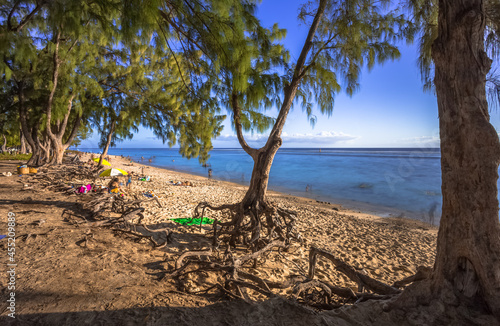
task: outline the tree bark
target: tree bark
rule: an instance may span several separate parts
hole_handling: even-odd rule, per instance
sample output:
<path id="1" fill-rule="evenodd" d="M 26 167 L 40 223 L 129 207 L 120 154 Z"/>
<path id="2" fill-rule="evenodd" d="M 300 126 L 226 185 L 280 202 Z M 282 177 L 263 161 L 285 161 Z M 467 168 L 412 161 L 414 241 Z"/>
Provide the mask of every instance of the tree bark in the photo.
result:
<path id="1" fill-rule="evenodd" d="M 54 138 L 51 138 L 51 142 L 53 151 L 54 152 L 53 159 L 50 164 L 62 164 L 65 150 L 70 146 L 73 140 L 76 135 L 81 122 L 81 116 L 78 116 L 75 121 L 73 125 L 72 130 L 65 143 L 63 140 L 63 136 L 66 128 L 66 124 L 64 121 L 60 128 L 61 128 Z M 68 111 L 67 116 L 69 116 L 70 111 Z"/>
<path id="2" fill-rule="evenodd" d="M 247 207 L 251 206 L 260 211 L 262 205 L 266 200 L 266 196 L 269 178 L 269 175 L 273 160 L 279 147 L 275 149 L 264 151 L 259 150 L 254 160 L 254 164 L 249 187 L 242 202 L 243 206 Z"/>
<path id="3" fill-rule="evenodd" d="M 50 156 L 51 149 L 50 145 L 50 141 L 48 138 L 48 136 L 44 135 L 44 139 L 42 140 L 39 139 L 38 135 L 33 135 L 33 137 L 37 146 L 40 150 L 40 153 L 41 161 L 43 161 L 43 164 L 51 162 L 50 161 L 51 155 Z"/>
<path id="4" fill-rule="evenodd" d="M 7 144 L 7 140 L 5 134 L 1 135 L 3 136 L 3 143 L 1 147 L 2 152 L 6 152 L 7 148 L 6 146 Z"/>
<path id="5" fill-rule="evenodd" d="M 60 124 L 58 129 L 55 134 L 52 130 L 52 111 L 54 98 L 58 83 L 59 71 L 61 63 L 59 56 L 59 49 L 61 32 L 57 30 L 57 34 L 54 37 L 54 41 L 55 47 L 53 57 L 53 64 L 54 68 L 52 76 L 52 82 L 53 84 L 46 103 L 46 132 L 52 144 L 54 152 L 54 158 L 50 164 L 62 164 L 63 155 L 65 150 L 62 140 L 69 116 L 71 112 L 74 95 L 71 95 L 69 101 L 68 108 L 63 120 L 62 124 Z"/>
<path id="6" fill-rule="evenodd" d="M 24 135 L 22 131 L 22 129 L 20 129 L 20 141 L 21 145 L 20 152 L 22 154 L 26 154 L 27 152 L 26 148 L 26 144 Z"/>
<path id="7" fill-rule="evenodd" d="M 113 119 L 111 123 L 109 132 L 107 136 L 107 140 L 105 146 L 101 155 L 100 156 L 98 164 L 98 168 L 100 168 L 103 166 L 102 162 L 105 156 L 106 156 L 109 149 L 114 131 L 115 131 L 116 121 Z"/>
<path id="8" fill-rule="evenodd" d="M 32 149 L 32 154 L 27 164 L 29 165 L 38 166 L 45 164 L 47 158 L 43 156 L 44 153 L 40 143 L 40 141 L 37 136 L 34 135 L 38 132 L 36 129 L 31 137 L 34 141 L 34 144 L 31 149 Z"/>
<path id="9" fill-rule="evenodd" d="M 28 127 L 27 114 L 24 99 L 24 85 L 22 81 L 21 82 L 17 82 L 18 86 L 19 108 L 19 115 L 21 126 L 22 134 L 24 135 L 27 142 L 31 149 L 32 157 L 28 160 L 27 165 L 34 165 L 39 166 L 33 162 L 38 162 L 39 151 L 32 136 L 33 128 Z"/>
<path id="10" fill-rule="evenodd" d="M 432 280 L 432 292 L 439 293 L 451 287 L 458 298 L 470 298 L 474 301 L 484 301 L 497 318 L 500 318 L 500 225 L 499 221 L 497 191 L 498 168 L 500 160 L 500 145 L 498 135 L 489 121 L 489 114 L 485 91 L 485 79 L 492 63 L 484 51 L 485 19 L 484 2 L 480 0 L 439 0 L 439 33 L 432 50 L 435 67 L 435 83 L 437 95 L 440 127 L 443 207 L 437 244 L 437 253 Z"/>

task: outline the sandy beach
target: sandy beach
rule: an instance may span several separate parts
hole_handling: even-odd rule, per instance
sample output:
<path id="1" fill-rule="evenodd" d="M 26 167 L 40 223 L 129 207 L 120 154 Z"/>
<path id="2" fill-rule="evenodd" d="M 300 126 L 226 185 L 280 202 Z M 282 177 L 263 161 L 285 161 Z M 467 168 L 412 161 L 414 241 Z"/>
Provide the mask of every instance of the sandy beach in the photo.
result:
<path id="1" fill-rule="evenodd" d="M 170 219 L 191 217 L 197 203 L 205 201 L 215 205 L 239 202 L 247 190 L 240 185 L 143 165 L 112 155 L 110 165 L 138 175 L 143 171 L 152 181 L 138 181 L 136 176 L 126 197 L 144 199 L 144 193 L 151 191 L 159 200 L 144 203 L 144 223 L 150 228 L 167 228 L 172 230 L 171 241 L 164 249 L 152 249 L 144 239 L 139 241 L 104 228 L 91 228 L 85 223 L 71 224 L 65 214 L 69 209 L 76 214 L 85 214 L 84 205 L 89 200 L 90 194 L 68 195 L 41 189 L 25 191 L 25 176 L 0 177 L 0 215 L 5 216 L 10 212 L 17 214 L 17 235 L 41 234 L 28 242 L 21 237 L 18 242 L 19 307 L 17 313 L 29 320 L 35 318 L 56 321 L 66 313 L 75 313 L 73 320 L 89 316 L 85 311 L 113 311 L 146 307 L 208 307 L 219 301 L 211 297 L 179 293 L 177 285 L 158 276 L 174 268 L 175 261 L 184 251 L 210 248 L 209 232 L 212 226 L 181 226 Z M 313 246 L 329 251 L 352 266 L 368 275 L 389 284 L 414 274 L 418 266 L 432 266 L 435 255 L 437 228 L 416 221 L 394 218 L 384 218 L 345 209 L 341 206 L 274 192 L 269 192 L 269 198 L 275 205 L 295 211 L 297 215 L 297 228 L 302 236 L 302 242 L 294 242 L 286 253 L 272 251 L 258 268 L 246 268 L 248 272 L 270 281 L 283 282 L 291 275 L 307 275 L 309 247 Z M 343 274 L 338 272 L 329 261 L 320 259 L 316 271 L 316 279 L 356 290 L 357 286 Z M 192 275 L 184 284 L 186 292 L 200 291 L 218 280 L 216 275 Z M 0 172 L 13 172 L 16 163 L 1 162 Z M 292 287 L 275 292 L 286 297 L 292 295 Z M 205 216 L 224 220 L 222 214 L 208 211 Z M 109 182 L 109 178 L 99 178 L 96 183 L 103 186 Z M 189 181 L 193 186 L 178 186 L 171 183 Z M 87 153 L 81 158 L 85 163 L 89 158 Z M 87 180 L 74 180 L 76 184 Z M 124 184 L 128 178 L 122 177 Z"/>
<path id="2" fill-rule="evenodd" d="M 390 219 L 342 208 L 340 205 L 321 203 L 305 198 L 291 196 L 275 192 L 269 192 L 269 198 L 279 206 L 296 211 L 298 216 L 298 229 L 304 239 L 303 245 L 296 247 L 292 260 L 300 261 L 299 266 L 307 271 L 307 261 L 308 249 L 311 245 L 337 253 L 347 262 L 358 269 L 364 269 L 371 275 L 390 283 L 415 273 L 417 266 L 431 266 L 434 260 L 434 251 L 437 228 L 412 220 L 394 218 Z M 155 202 L 151 202 L 145 212 L 145 223 L 149 225 L 164 223 L 170 227 L 179 227 L 170 219 L 192 217 L 194 209 L 199 202 L 208 202 L 214 205 L 236 203 L 244 197 L 246 187 L 233 183 L 213 180 L 198 176 L 147 166 L 136 162 L 130 163 L 127 159 L 110 155 L 112 166 L 139 175 L 144 168 L 144 173 L 152 178 L 150 182 L 133 180 L 131 193 L 137 196 L 149 191 L 154 192 L 164 208 L 159 208 Z M 265 276 L 274 279 L 274 274 L 285 277 L 291 273 L 299 273 L 296 264 L 291 264 L 284 261 L 277 261 L 280 271 L 275 271 Z M 322 277 L 336 283 L 341 275 L 328 275 L 333 266 L 325 263 Z M 196 227 L 187 227 L 179 231 L 188 234 L 195 234 L 199 232 Z M 192 187 L 171 185 L 171 182 L 188 181 L 193 183 Z M 206 217 L 222 219 L 221 213 L 208 212 Z M 200 248 L 185 248 L 181 245 L 172 250 L 198 249 Z M 201 233 L 208 231 L 210 227 L 204 227 Z M 341 283 L 343 287 L 349 284 Z M 89 158 L 85 156 L 84 161 Z"/>

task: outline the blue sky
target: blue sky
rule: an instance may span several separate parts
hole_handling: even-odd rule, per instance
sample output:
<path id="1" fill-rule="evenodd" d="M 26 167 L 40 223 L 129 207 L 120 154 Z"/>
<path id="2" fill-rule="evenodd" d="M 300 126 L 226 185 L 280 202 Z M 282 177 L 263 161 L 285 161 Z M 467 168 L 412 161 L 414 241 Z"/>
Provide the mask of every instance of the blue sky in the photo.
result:
<path id="1" fill-rule="evenodd" d="M 437 103 L 434 94 L 422 91 L 422 84 L 417 64 L 418 46 L 402 44 L 400 48 L 401 56 L 399 60 L 375 66 L 371 71 L 364 69 L 360 81 L 361 89 L 351 98 L 342 93 L 336 97 L 333 114 L 329 117 L 322 114 L 317 110 L 312 113 L 319 117 L 314 127 L 310 125 L 306 115 L 297 104 L 289 115 L 283 133 L 283 147 L 439 147 L 439 137 Z M 298 8 L 306 0 L 263 0 L 257 14 L 265 27 L 277 22 L 281 28 L 287 29 L 287 36 L 284 43 L 291 53 L 292 61 L 296 61 L 309 28 L 297 20 Z M 118 148 L 167 147 L 161 141 L 156 139 L 150 130 L 141 129 L 132 139 L 118 144 Z M 228 121 L 226 121 L 221 135 L 213 141 L 214 148 L 235 148 L 239 147 L 236 137 Z M 264 145 L 266 135 L 253 134 L 247 136 L 248 143 L 252 146 Z M 491 114 L 491 121 L 497 131 L 500 131 L 500 113 L 494 110 Z M 95 136 L 82 143 L 81 147 L 97 147 L 99 137 Z"/>

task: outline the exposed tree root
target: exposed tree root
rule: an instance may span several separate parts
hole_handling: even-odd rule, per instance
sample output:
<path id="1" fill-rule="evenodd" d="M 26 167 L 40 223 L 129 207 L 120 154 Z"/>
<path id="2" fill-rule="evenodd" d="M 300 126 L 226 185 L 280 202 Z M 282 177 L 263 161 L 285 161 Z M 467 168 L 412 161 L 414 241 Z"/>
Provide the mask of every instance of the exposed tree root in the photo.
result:
<path id="1" fill-rule="evenodd" d="M 417 273 L 413 275 L 403 279 L 394 283 L 393 286 L 394 287 L 400 288 L 405 286 L 408 284 L 426 279 L 430 278 L 432 273 L 432 268 L 424 266 L 421 266 L 417 267 Z"/>
<path id="2" fill-rule="evenodd" d="M 302 294 L 315 289 L 319 289 L 321 294 L 317 295 L 314 302 L 307 302 L 305 295 L 304 298 L 307 304 L 316 307 L 320 304 L 327 308 L 329 304 L 332 308 L 339 303 L 332 303 L 333 294 L 344 299 L 344 303 L 357 303 L 369 300 L 386 300 L 391 298 L 400 294 L 401 290 L 377 280 L 357 270 L 327 251 L 312 247 L 311 246 L 309 260 L 309 268 L 308 279 L 296 285 L 294 289 L 295 298 Z M 349 288 L 335 286 L 318 280 L 314 280 L 315 271 L 318 255 L 330 260 L 335 265 L 336 269 L 345 275 L 358 285 L 358 291 L 356 292 Z M 407 284 L 418 281 L 424 280 L 430 276 L 430 268 L 426 267 L 419 267 L 417 273 L 400 281 L 395 282 L 395 286 L 402 287 Z M 371 292 L 362 292 L 366 289 Z"/>
<path id="3" fill-rule="evenodd" d="M 200 251 L 188 251 L 179 256 L 175 264 L 175 268 L 167 277 L 176 279 L 181 289 L 192 294 L 207 293 L 217 288 L 221 294 L 251 302 L 257 293 L 269 298 L 277 295 L 271 289 L 284 289 L 294 286 L 293 293 L 295 298 L 310 306 L 323 309 L 331 309 L 347 303 L 353 304 L 369 300 L 387 300 L 400 294 L 401 290 L 374 279 L 369 276 L 358 271 L 329 252 L 313 247 L 310 251 L 308 276 L 302 275 L 291 276 L 286 282 L 270 282 L 244 270 L 243 266 L 275 248 L 281 248 L 286 246 L 283 241 L 275 240 L 258 251 L 235 258 L 229 249 L 223 257 L 218 259 L 214 257 L 212 249 Z M 321 256 L 333 262 L 335 267 L 358 285 L 358 291 L 354 292 L 351 288 L 341 287 L 314 279 L 317 258 Z M 211 285 L 205 289 L 193 292 L 183 287 L 186 278 L 189 274 L 203 273 L 212 272 L 222 274 L 225 281 Z M 416 275 L 397 282 L 400 286 L 423 279 L 425 268 L 420 268 Z M 254 297 L 250 295 L 248 291 L 253 291 Z M 199 257 L 192 260 L 191 257 Z M 370 292 L 364 292 L 365 288 Z"/>
<path id="4" fill-rule="evenodd" d="M 16 241 L 18 239 L 23 239 L 24 237 L 24 241 L 27 243 L 30 239 L 37 240 L 35 239 L 39 236 L 45 236 L 54 231 L 57 230 L 57 227 L 55 227 L 44 233 L 32 233 L 20 235 L 16 237 Z"/>
<path id="5" fill-rule="evenodd" d="M 216 259 L 213 255 L 212 249 L 201 251 L 188 251 L 179 256 L 176 262 L 174 271 L 165 276 L 176 279 L 182 283 L 181 279 L 189 274 L 204 272 L 214 272 L 223 274 L 225 281 L 198 292 L 207 292 L 213 289 L 217 289 L 221 290 L 222 294 L 226 294 L 233 298 L 239 298 L 249 302 L 253 301 L 247 291 L 248 289 L 261 294 L 267 297 L 272 297 L 276 295 L 270 289 L 283 286 L 282 284 L 275 284 L 266 281 L 257 276 L 241 270 L 247 262 L 253 261 L 275 248 L 281 248 L 285 247 L 284 241 L 274 240 L 266 245 L 261 249 L 252 253 L 235 258 L 229 249 L 221 259 Z M 192 257 L 200 257 L 197 259 L 188 259 Z M 203 261 L 201 257 L 207 257 Z M 196 268 L 192 269 L 193 265 Z M 293 285 L 290 282 L 289 286 Z"/>
<path id="6" fill-rule="evenodd" d="M 294 286 L 294 297 L 313 307 L 322 307 L 322 309 L 330 309 L 346 303 L 357 303 L 368 300 L 382 300 L 394 297 L 401 293 L 401 288 L 410 283 L 423 280 L 429 277 L 429 268 L 420 267 L 415 275 L 397 282 L 392 286 L 384 283 L 371 277 L 362 271 L 357 270 L 345 262 L 337 258 L 333 254 L 315 247 L 310 247 L 309 268 L 307 275 L 295 276 L 282 283 L 267 281 L 242 270 L 242 266 L 252 260 L 255 268 L 257 259 L 276 246 L 287 247 L 291 239 L 301 239 L 294 229 L 296 214 L 261 201 L 250 205 L 242 203 L 213 206 L 205 202 L 198 204 L 194 212 L 194 218 L 204 217 L 207 210 L 218 211 L 228 215 L 229 221 L 215 219 L 213 226 L 213 246 L 215 250 L 223 244 L 227 251 L 222 260 L 212 257 L 212 250 L 189 252 L 185 253 L 179 257 L 174 271 L 168 276 L 179 279 L 189 274 L 204 272 L 213 272 L 222 273 L 225 278 L 225 282 L 198 292 L 207 292 L 214 289 L 224 289 L 223 293 L 231 293 L 230 297 L 251 301 L 248 290 L 270 297 L 275 295 L 271 289 L 282 289 Z M 341 287 L 314 279 L 315 270 L 318 257 L 323 257 L 331 261 L 337 270 L 345 275 L 356 284 L 358 288 L 356 292 L 349 288 Z M 233 257 L 230 248 L 235 247 L 238 243 L 251 249 L 253 253 L 240 257 Z M 194 256 L 201 257 L 196 260 L 183 261 Z"/>
<path id="7" fill-rule="evenodd" d="M 365 288 L 370 291 L 383 295 L 389 295 L 398 294 L 402 291 L 400 290 L 374 279 L 367 275 L 356 270 L 351 266 L 326 251 L 311 246 L 309 260 L 309 278 L 314 279 L 315 267 L 318 256 L 322 256 L 331 261 L 335 265 L 337 270 L 345 274 L 348 278 L 357 283 L 359 292 L 362 292 Z"/>
<path id="8" fill-rule="evenodd" d="M 214 211 L 221 211 L 227 213 L 230 218 L 227 222 L 216 219 L 213 225 L 213 245 L 216 249 L 220 244 L 220 240 L 234 247 L 237 244 L 242 244 L 256 251 L 274 240 L 279 240 L 288 243 L 292 238 L 300 239 L 300 235 L 295 230 L 295 226 L 296 214 L 291 211 L 271 205 L 264 201 L 251 204 L 242 203 L 213 206 L 206 202 L 199 203 L 195 209 L 194 214 L 194 218 L 199 218 L 204 216 L 207 209 Z"/>

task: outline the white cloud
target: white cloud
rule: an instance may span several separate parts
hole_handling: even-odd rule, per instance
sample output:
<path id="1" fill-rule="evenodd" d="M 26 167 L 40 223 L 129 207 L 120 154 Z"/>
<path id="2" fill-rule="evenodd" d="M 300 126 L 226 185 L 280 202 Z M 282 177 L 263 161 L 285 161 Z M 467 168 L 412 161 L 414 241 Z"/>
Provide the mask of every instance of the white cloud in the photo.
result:
<path id="1" fill-rule="evenodd" d="M 253 134 L 255 135 L 245 135 L 244 137 L 247 142 L 258 142 L 262 141 L 266 142 L 268 135 L 257 135 Z M 237 135 L 225 134 L 216 138 L 217 141 L 230 142 L 238 142 Z"/>
<path id="2" fill-rule="evenodd" d="M 328 131 L 322 131 L 315 134 L 310 133 L 302 134 L 290 134 L 290 135 L 285 132 L 281 135 L 284 142 L 306 143 L 315 143 L 328 144 L 332 145 L 336 143 L 343 142 L 347 142 L 355 140 L 360 138 L 359 136 L 355 136 L 347 134 L 342 132 Z"/>
<path id="3" fill-rule="evenodd" d="M 328 131 L 322 131 L 314 134 L 312 133 L 299 134 L 301 133 L 293 134 L 289 134 L 286 132 L 282 132 L 283 146 L 296 146 L 301 144 L 307 146 L 313 146 L 317 145 L 326 146 L 332 146 L 338 143 L 349 142 L 360 138 L 361 137 L 347 134 L 342 132 Z M 257 144 L 262 145 L 267 141 L 268 135 L 255 134 L 253 135 L 245 135 L 245 140 L 250 144 Z M 236 135 L 225 134 L 218 137 L 216 141 L 224 142 L 226 145 L 229 141 L 238 145 L 238 141 Z"/>

